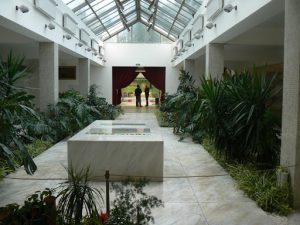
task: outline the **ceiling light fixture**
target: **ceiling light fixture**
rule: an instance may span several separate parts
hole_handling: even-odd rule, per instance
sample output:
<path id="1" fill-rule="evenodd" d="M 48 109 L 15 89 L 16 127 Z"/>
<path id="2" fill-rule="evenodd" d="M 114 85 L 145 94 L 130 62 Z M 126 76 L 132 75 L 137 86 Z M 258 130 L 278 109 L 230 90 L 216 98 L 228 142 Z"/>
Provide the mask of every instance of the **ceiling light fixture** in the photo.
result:
<path id="1" fill-rule="evenodd" d="M 70 34 L 65 34 L 67 35 L 63 35 L 63 38 L 67 38 L 65 39 L 70 40 L 72 38 Z"/>
<path id="2" fill-rule="evenodd" d="M 206 24 L 206 26 L 208 29 L 212 29 L 213 27 L 217 27 L 215 26 L 217 25 L 211 22 L 210 22 Z"/>
<path id="3" fill-rule="evenodd" d="M 197 39 L 203 38 L 203 35 L 202 35 L 198 33 L 194 35 L 194 38 Z"/>
<path id="4" fill-rule="evenodd" d="M 29 12 L 29 8 L 27 6 L 23 5 L 19 6 L 16 6 L 16 10 L 18 11 L 19 9 L 22 13 L 26 13 Z"/>
<path id="5" fill-rule="evenodd" d="M 86 48 L 85 50 L 89 52 L 91 51 L 91 48 Z"/>
<path id="6" fill-rule="evenodd" d="M 223 9 L 224 11 L 228 13 L 232 11 L 233 9 L 237 10 L 237 5 L 233 6 L 232 4 L 227 4 Z"/>
<path id="7" fill-rule="evenodd" d="M 45 28 L 49 28 L 51 30 L 55 29 L 55 25 L 52 23 L 48 23 L 50 24 L 45 24 Z"/>
<path id="8" fill-rule="evenodd" d="M 75 44 L 75 45 L 79 47 L 82 47 L 84 45 L 80 42 Z"/>
<path id="9" fill-rule="evenodd" d="M 144 73 L 147 71 L 143 68 L 145 67 L 137 67 L 135 71 L 137 73 Z"/>

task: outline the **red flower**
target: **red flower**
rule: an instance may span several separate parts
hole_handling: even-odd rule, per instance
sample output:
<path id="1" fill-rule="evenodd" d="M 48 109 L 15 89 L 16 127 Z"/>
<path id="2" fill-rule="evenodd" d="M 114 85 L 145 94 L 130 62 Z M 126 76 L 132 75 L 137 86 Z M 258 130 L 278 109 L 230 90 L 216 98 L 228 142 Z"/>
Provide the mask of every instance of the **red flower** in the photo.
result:
<path id="1" fill-rule="evenodd" d="M 104 222 L 108 220 L 108 214 L 106 213 L 101 212 L 99 216 L 100 221 L 104 223 Z"/>

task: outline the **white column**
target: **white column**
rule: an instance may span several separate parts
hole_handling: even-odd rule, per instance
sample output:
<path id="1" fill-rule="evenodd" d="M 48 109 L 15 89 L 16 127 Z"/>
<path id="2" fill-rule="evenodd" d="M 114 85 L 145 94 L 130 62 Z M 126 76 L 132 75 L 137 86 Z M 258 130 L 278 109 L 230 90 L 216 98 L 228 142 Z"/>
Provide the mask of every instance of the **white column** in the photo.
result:
<path id="1" fill-rule="evenodd" d="M 184 65 L 183 67 L 185 71 L 191 73 L 189 74 L 193 76 L 195 73 L 195 61 L 190 59 L 185 59 L 184 61 Z"/>
<path id="2" fill-rule="evenodd" d="M 89 91 L 90 83 L 90 60 L 85 58 L 81 58 L 80 57 L 78 66 L 79 66 L 78 72 L 79 90 L 82 95 L 87 95 Z"/>
<path id="3" fill-rule="evenodd" d="M 40 92 L 39 107 L 41 111 L 46 111 L 49 104 L 56 104 L 58 101 L 58 94 L 59 90 L 58 81 L 58 45 L 55 43 L 50 43 L 39 43 L 39 84 Z"/>
<path id="4" fill-rule="evenodd" d="M 284 67 L 283 90 L 283 100 L 282 123 L 282 135 L 281 158 L 281 165 L 287 167 L 291 176 L 291 182 L 295 207 L 300 207 L 300 133 L 300 107 L 299 103 L 300 95 L 299 89 L 300 83 L 300 31 L 299 27 L 300 21 L 300 0 L 285 0 L 285 24 L 284 57 Z"/>
<path id="5" fill-rule="evenodd" d="M 209 78 L 210 76 L 213 78 L 221 78 L 224 71 L 224 45 L 222 44 L 214 44 L 210 43 L 206 45 L 206 53 L 205 70 L 205 74 L 206 78 Z"/>

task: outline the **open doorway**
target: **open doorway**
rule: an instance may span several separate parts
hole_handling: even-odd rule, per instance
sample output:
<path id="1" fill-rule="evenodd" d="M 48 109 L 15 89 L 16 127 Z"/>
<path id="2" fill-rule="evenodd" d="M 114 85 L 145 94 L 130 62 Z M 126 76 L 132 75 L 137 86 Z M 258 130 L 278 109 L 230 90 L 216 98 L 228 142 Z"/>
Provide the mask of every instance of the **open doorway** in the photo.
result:
<path id="1" fill-rule="evenodd" d="M 164 99 L 165 89 L 165 67 L 143 67 L 143 73 L 139 72 L 138 67 L 113 67 L 112 70 L 113 79 L 112 80 L 112 89 L 113 105 L 117 105 L 121 104 L 122 100 L 125 100 L 125 96 L 127 97 L 131 97 L 131 101 L 135 107 L 135 102 L 134 89 L 136 88 L 137 82 L 145 82 L 145 86 L 147 81 L 150 88 L 151 83 L 151 88 L 150 90 L 152 98 L 154 98 L 154 104 L 160 102 Z M 142 98 L 145 102 L 144 93 L 144 87 L 142 84 Z M 125 90 L 128 85 L 132 89 Z"/>
<path id="2" fill-rule="evenodd" d="M 148 81 L 143 74 L 143 73 L 140 72 L 137 76 L 132 83 L 131 83 L 126 87 L 121 89 L 122 96 L 121 101 L 121 106 L 136 106 L 135 90 L 137 87 L 137 85 L 139 85 L 142 91 L 141 98 L 141 104 L 142 106 L 146 106 L 146 100 L 145 91 L 146 85 L 149 89 L 149 93 L 148 104 L 149 107 L 158 105 L 161 92 L 161 91 Z"/>

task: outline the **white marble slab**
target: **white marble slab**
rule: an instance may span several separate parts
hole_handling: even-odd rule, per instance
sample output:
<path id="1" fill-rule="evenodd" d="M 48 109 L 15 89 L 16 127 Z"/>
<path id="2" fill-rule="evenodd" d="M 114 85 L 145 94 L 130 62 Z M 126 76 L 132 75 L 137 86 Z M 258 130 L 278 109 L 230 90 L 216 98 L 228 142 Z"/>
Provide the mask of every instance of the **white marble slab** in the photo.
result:
<path id="1" fill-rule="evenodd" d="M 125 180 L 128 176 L 133 177 L 146 177 L 152 181 L 162 181 L 163 173 L 163 161 L 164 157 L 163 144 L 163 140 L 161 136 L 156 134 L 151 133 L 150 129 L 144 123 L 136 123 L 128 121 L 103 121 L 99 120 L 94 122 L 90 125 L 82 130 L 74 136 L 68 140 L 68 164 L 69 168 L 72 166 L 74 170 L 78 172 L 88 167 L 90 168 L 91 179 L 98 180 L 104 180 L 105 171 L 109 169 L 111 176 L 111 180 Z"/>

